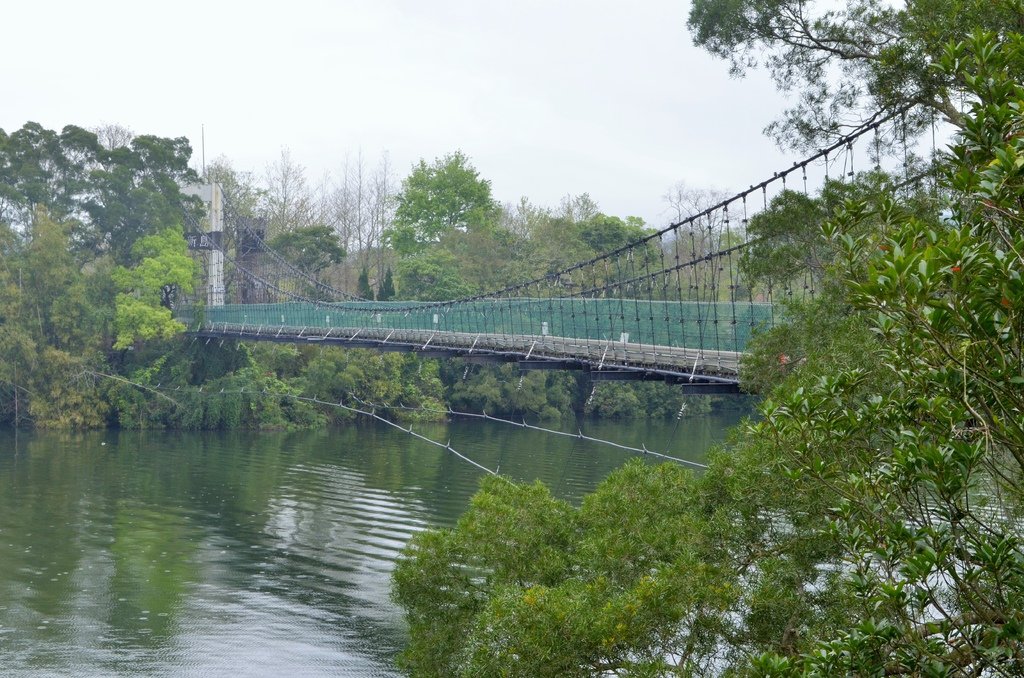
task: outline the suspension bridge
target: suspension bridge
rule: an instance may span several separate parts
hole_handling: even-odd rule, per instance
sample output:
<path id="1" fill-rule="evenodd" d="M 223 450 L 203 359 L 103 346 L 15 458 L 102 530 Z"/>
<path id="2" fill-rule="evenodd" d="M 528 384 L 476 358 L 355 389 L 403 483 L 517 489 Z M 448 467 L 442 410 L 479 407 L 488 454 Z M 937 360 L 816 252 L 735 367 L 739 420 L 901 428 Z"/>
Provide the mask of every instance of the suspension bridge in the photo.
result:
<path id="1" fill-rule="evenodd" d="M 750 276 L 741 261 L 754 243 L 747 238 L 747 225 L 754 214 L 767 208 L 771 197 L 785 190 L 808 191 L 808 167 L 823 165 L 827 181 L 829 169 L 842 161 L 841 178 L 853 174 L 853 142 L 874 131 L 877 146 L 880 127 L 899 113 L 875 119 L 827 148 L 710 207 L 616 249 L 568 267 L 488 293 L 458 299 L 432 302 L 364 300 L 296 267 L 266 244 L 265 234 L 255 222 L 242 219 L 207 230 L 232 234 L 233 248 L 220 237 L 202 237 L 206 277 L 204 298 L 176 305 L 175 314 L 195 337 L 343 346 L 388 351 L 413 351 L 425 357 L 458 356 L 480 362 L 516 362 L 521 370 L 550 369 L 585 370 L 593 380 L 664 380 L 696 393 L 738 393 L 740 363 L 752 335 L 773 326 L 782 313 L 779 300 L 815 294 L 815 276 L 806 272 L 794 279 L 761 279 Z"/>

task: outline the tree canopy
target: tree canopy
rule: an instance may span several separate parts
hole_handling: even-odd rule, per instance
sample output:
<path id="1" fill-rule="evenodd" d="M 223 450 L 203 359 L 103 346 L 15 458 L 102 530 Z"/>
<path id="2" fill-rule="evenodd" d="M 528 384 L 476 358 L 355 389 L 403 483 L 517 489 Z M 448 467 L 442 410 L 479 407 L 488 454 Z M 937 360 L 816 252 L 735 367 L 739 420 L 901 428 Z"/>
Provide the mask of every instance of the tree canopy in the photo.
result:
<path id="1" fill-rule="evenodd" d="M 456 152 L 438 159 L 429 165 L 422 159 L 402 183 L 402 187 L 396 198 L 397 204 L 392 225 L 387 230 L 385 235 L 396 252 L 402 256 L 418 252 L 426 245 L 436 242 L 444 235 L 458 230 L 465 231 L 472 226 L 485 224 L 496 217 L 498 206 L 491 194 L 490 182 L 482 178 L 463 153 Z"/>
<path id="2" fill-rule="evenodd" d="M 414 539 L 394 575 L 396 600 L 407 609 L 413 640 L 403 656 L 404 665 L 414 675 L 487 676 L 584 676 L 623 672 L 648 676 L 666 670 L 671 657 L 713 642 L 717 613 L 729 606 L 735 592 L 720 584 L 718 569 L 701 565 L 698 554 L 701 535 L 693 530 L 692 475 L 672 465 L 649 470 L 635 462 L 612 474 L 579 510 L 553 498 L 542 485 L 517 486 L 501 479 L 487 479 L 467 512 L 453 531 L 423 533 Z M 666 633 L 685 621 L 692 622 L 693 633 Z"/>
<path id="3" fill-rule="evenodd" d="M 115 348 L 127 348 L 137 341 L 158 338 L 168 338 L 184 330 L 184 325 L 172 318 L 172 304 L 179 292 L 185 294 L 192 293 L 196 266 L 188 254 L 182 230 L 178 227 L 166 229 L 156 234 L 139 239 L 133 247 L 133 253 L 140 262 L 131 268 L 118 267 L 113 273 L 113 279 L 118 289 L 115 320 L 116 334 Z"/>
<path id="4" fill-rule="evenodd" d="M 741 74 L 754 67 L 766 67 L 780 89 L 796 97 L 795 103 L 769 131 L 790 143 L 812 147 L 837 136 L 845 125 L 856 125 L 880 111 L 895 111 L 906 105 L 917 106 L 905 122 L 911 134 L 927 125 L 935 114 L 960 127 L 965 122 L 959 108 L 960 96 L 969 86 L 958 73 L 936 68 L 948 42 L 960 40 L 973 29 L 986 29 L 1001 35 L 1020 29 L 1024 8 L 1018 0 L 909 0 L 895 4 L 878 0 L 842 0 L 836 3 L 817 0 L 693 0 L 687 22 L 696 45 L 729 62 L 733 74 Z M 1019 79 L 1024 73 L 1024 64 L 1014 59 L 1006 65 Z"/>
<path id="5" fill-rule="evenodd" d="M 31 220 L 34 206 L 44 205 L 53 217 L 70 225 L 72 242 L 81 250 L 99 254 L 110 252 L 119 263 L 131 263 L 131 247 L 137 239 L 181 222 L 183 213 L 198 208 L 198 202 L 181 194 L 180 185 L 197 182 L 197 176 L 187 165 L 192 151 L 186 138 L 167 139 L 148 135 L 134 137 L 129 144 L 107 149 L 99 144 L 96 134 L 75 126 L 68 126 L 58 133 L 31 122 L 8 135 L 0 129 L 0 221 L 22 230 Z"/>
<path id="6" fill-rule="evenodd" d="M 294 228 L 280 233 L 272 238 L 268 244 L 298 268 L 314 275 L 331 265 L 342 261 L 346 254 L 335 233 L 328 226 L 318 225 Z"/>

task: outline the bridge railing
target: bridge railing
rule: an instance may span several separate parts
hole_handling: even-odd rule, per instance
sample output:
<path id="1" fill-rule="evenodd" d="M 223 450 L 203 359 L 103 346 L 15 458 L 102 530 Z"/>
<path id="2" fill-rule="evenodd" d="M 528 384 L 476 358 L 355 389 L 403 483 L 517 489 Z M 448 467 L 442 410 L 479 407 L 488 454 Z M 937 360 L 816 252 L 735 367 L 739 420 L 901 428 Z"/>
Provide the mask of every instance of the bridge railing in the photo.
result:
<path id="1" fill-rule="evenodd" d="M 770 326 L 774 316 L 772 305 L 765 303 L 709 303 L 611 299 L 543 298 L 512 298 L 467 302 L 450 306 L 410 302 L 348 302 L 341 304 L 298 302 L 258 304 L 235 304 L 203 308 L 201 316 L 204 326 L 228 325 L 272 332 L 282 328 L 316 330 L 394 329 L 479 335 L 564 337 L 716 351 L 743 352 L 753 333 Z M 200 316 L 183 311 L 177 317 L 193 324 Z"/>

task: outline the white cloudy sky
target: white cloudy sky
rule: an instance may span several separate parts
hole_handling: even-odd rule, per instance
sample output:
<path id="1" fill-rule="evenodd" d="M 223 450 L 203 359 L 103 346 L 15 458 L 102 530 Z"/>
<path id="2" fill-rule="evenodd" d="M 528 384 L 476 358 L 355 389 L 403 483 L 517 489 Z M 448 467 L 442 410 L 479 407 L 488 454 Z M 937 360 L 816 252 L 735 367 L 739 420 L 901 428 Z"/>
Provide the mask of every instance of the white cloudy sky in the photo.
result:
<path id="1" fill-rule="evenodd" d="M 696 187 L 741 188 L 792 162 L 760 132 L 786 105 L 764 76 L 730 80 L 726 66 L 693 47 L 685 26 L 689 0 L 419 0 L 180 1 L 172 3 L 101 0 L 26 0 L 4 3 L 2 14 L 0 128 L 10 131 L 31 120 L 50 128 L 118 123 L 141 133 L 190 137 L 198 164 L 200 131 L 205 125 L 207 160 L 225 154 L 238 168 L 261 172 L 286 147 L 312 178 L 339 170 L 346 156 L 360 151 L 373 162 L 386 150 L 400 177 L 421 157 L 431 159 L 458 148 L 467 154 L 503 202 L 527 196 L 537 204 L 554 205 L 563 195 L 589 192 L 609 214 L 641 216 L 656 226 L 667 221 L 662 195 L 680 180 Z"/>

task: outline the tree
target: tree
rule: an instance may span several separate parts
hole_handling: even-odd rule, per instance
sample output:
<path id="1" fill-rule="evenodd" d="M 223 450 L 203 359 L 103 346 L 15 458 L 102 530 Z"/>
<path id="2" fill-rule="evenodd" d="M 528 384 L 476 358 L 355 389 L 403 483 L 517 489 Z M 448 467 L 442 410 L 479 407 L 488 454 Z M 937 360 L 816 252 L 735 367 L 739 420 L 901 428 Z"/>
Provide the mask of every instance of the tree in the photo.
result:
<path id="1" fill-rule="evenodd" d="M 518 203 L 507 203 L 503 205 L 500 215 L 500 221 L 503 228 L 519 238 L 526 239 L 543 223 L 552 219 L 551 210 L 533 205 L 527 197 L 522 197 Z"/>
<path id="2" fill-rule="evenodd" d="M 303 381 L 308 392 L 336 400 L 349 400 L 352 396 L 379 406 L 404 405 L 411 408 L 422 407 L 436 412 L 415 412 L 395 409 L 392 414 L 401 418 L 439 420 L 437 411 L 444 412 L 442 388 L 438 373 L 437 361 L 425 360 L 411 354 L 383 353 L 371 350 L 326 348 L 322 351 L 309 352 L 310 360 L 304 371 Z M 326 408 L 330 417 L 350 418 L 351 414 L 337 408 Z"/>
<path id="3" fill-rule="evenodd" d="M 429 301 L 453 300 L 468 296 L 476 291 L 462 275 L 456 258 L 449 252 L 442 249 L 431 249 L 402 259 L 398 266 L 398 273 L 402 298 Z"/>
<path id="4" fill-rule="evenodd" d="M 747 230 L 748 246 L 744 248 L 741 258 L 741 270 L 752 282 L 774 285 L 776 289 L 795 284 L 819 284 L 827 278 L 828 270 L 835 262 L 837 252 L 835 243 L 822 238 L 822 228 L 831 217 L 849 201 L 865 203 L 870 213 L 877 214 L 884 202 L 892 200 L 894 177 L 878 170 L 860 173 L 852 179 L 843 181 L 827 181 L 817 196 L 786 190 L 774 197 L 766 209 L 750 219 Z M 934 218 L 934 202 L 931 196 L 920 192 L 903 197 L 903 209 L 920 218 Z M 882 227 L 879 219 L 867 218 L 857 226 L 863 234 Z"/>
<path id="5" fill-rule="evenodd" d="M 311 190 L 306 179 L 305 168 L 293 160 L 288 149 L 282 149 L 279 160 L 266 168 L 265 178 L 266 191 L 262 193 L 263 202 L 259 209 L 268 222 L 268 234 L 274 236 L 286 233 L 292 230 L 322 224 L 324 220 L 323 193 Z"/>
<path id="6" fill-rule="evenodd" d="M 636 217 L 628 217 L 625 221 L 620 218 L 599 213 L 577 224 L 580 239 L 596 254 L 605 254 L 643 237 L 647 232 L 644 227 L 643 221 Z"/>
<path id="7" fill-rule="evenodd" d="M 170 337 L 185 329 L 183 324 L 172 318 L 171 307 L 178 293 L 192 293 L 195 270 L 195 263 L 188 254 L 182 231 L 180 227 L 165 229 L 157 234 L 140 239 L 133 248 L 133 254 L 140 259 L 140 263 L 131 268 L 118 267 L 112 275 L 118 288 L 115 323 L 117 337 L 114 348 L 124 349 L 141 340 Z"/>
<path id="8" fill-rule="evenodd" d="M 27 417 L 29 391 L 26 385 L 35 369 L 39 354 L 36 338 L 25 323 L 28 297 L 24 292 L 22 267 L 17 265 L 15 257 L 18 238 L 8 226 L 0 223 L 0 326 L 4 327 L 0 335 L 0 406 L 0 422 L 19 426 Z"/>
<path id="9" fill-rule="evenodd" d="M 542 484 L 516 485 L 499 478 L 485 478 L 468 511 L 454 529 L 419 533 L 404 552 L 394 572 L 394 599 L 406 609 L 412 639 L 400 662 L 414 675 L 485 676 L 584 676 L 612 674 L 655 675 L 669 671 L 669 665 L 714 640 L 704 627 L 732 600 L 735 590 L 725 584 L 719 568 L 699 563 L 696 547 L 702 534 L 694 529 L 693 475 L 669 464 L 651 470 L 633 462 L 613 474 L 577 509 L 552 497 Z M 695 632 L 679 631 L 681 623 Z"/>
<path id="10" fill-rule="evenodd" d="M 575 263 L 609 252 L 641 238 L 648 233 L 642 220 L 636 217 L 621 218 L 604 214 L 587 193 L 576 197 L 563 199 L 556 216 L 546 211 L 532 220 L 528 244 L 520 258 L 535 262 L 532 275 L 553 273 L 564 269 Z M 655 256 L 652 249 L 645 248 L 645 255 Z M 591 280 L 589 284 L 595 284 L 598 280 Z"/>
<path id="11" fill-rule="evenodd" d="M 20 230 L 28 229 L 36 206 L 44 206 L 52 217 L 71 226 L 71 238 L 77 250 L 94 255 L 110 252 L 119 263 L 128 264 L 132 245 L 139 238 L 180 222 L 184 213 L 201 209 L 197 201 L 182 195 L 179 186 L 197 181 L 195 173 L 187 166 L 192 151 L 186 138 L 169 139 L 146 135 L 134 137 L 129 144 L 104 149 L 94 133 L 75 126 L 67 126 L 58 134 L 33 122 L 8 135 L 0 134 L 0 219 Z"/>
<path id="12" fill-rule="evenodd" d="M 369 271 L 367 267 L 363 266 L 358 279 L 357 294 L 360 298 L 373 300 L 374 296 L 372 288 L 369 281 Z"/>
<path id="13" fill-rule="evenodd" d="M 86 189 L 90 172 L 95 169 L 100 150 L 95 135 L 79 127 L 67 126 L 59 133 L 44 128 L 37 123 L 30 122 L 8 135 L 0 131 L 0 220 L 22 231 L 30 227 L 36 206 L 44 206 L 52 217 L 63 222 L 81 218 L 84 204 L 91 192 Z"/>
<path id="14" fill-rule="evenodd" d="M 89 363 L 98 358 L 109 297 L 98 298 L 91 293 L 94 279 L 103 275 L 102 262 L 86 274 L 72 254 L 69 240 L 72 224 L 52 219 L 45 209 L 37 207 L 25 238 L 17 237 L 9 227 L 0 225 L 0 323 L 3 327 L 0 340 L 0 419 L 15 425 L 31 424 L 37 427 L 81 428 L 101 425 L 105 422 L 106 403 L 99 398 L 94 384 L 84 383 L 80 375 Z"/>
<path id="15" fill-rule="evenodd" d="M 82 275 L 70 249 L 71 224 L 52 219 L 45 209 L 37 208 L 31 226 L 22 259 L 23 271 L 18 271 L 21 284 L 31 290 L 31 294 L 24 296 L 24 303 L 32 321 L 27 324 L 34 332 L 38 341 L 70 349 L 68 340 L 75 332 L 75 325 L 88 326 L 91 309 L 86 305 L 74 312 L 68 313 L 68 297 L 81 302 L 83 287 Z"/>
<path id="16" fill-rule="evenodd" d="M 330 222 L 338 233 L 344 247 L 355 256 L 357 265 L 372 267 L 375 278 L 380 279 L 383 275 L 388 252 L 383 246 L 384 231 L 391 223 L 395 205 L 394 195 L 395 191 L 393 173 L 388 156 L 383 154 L 376 167 L 372 170 L 367 167 L 363 156 L 361 152 L 354 158 L 346 158 L 340 179 L 333 185 L 328 198 Z"/>
<path id="17" fill-rule="evenodd" d="M 340 263 L 346 254 L 333 230 L 326 226 L 306 226 L 279 233 L 268 242 L 269 246 L 298 268 L 308 273 L 315 275 L 332 264 Z"/>
<path id="18" fill-rule="evenodd" d="M 393 280 L 393 276 L 391 268 L 389 267 L 386 272 L 382 283 L 377 293 L 377 300 L 382 301 L 387 301 L 391 300 L 395 297 L 396 292 Z"/>
<path id="19" fill-rule="evenodd" d="M 227 224 L 237 224 L 239 217 L 251 218 L 260 216 L 260 207 L 268 200 L 267 191 L 261 187 L 252 172 L 239 171 L 234 168 L 228 158 L 220 155 L 207 165 L 204 181 L 208 183 L 216 183 L 220 185 L 224 196 L 224 218 Z"/>
<path id="20" fill-rule="evenodd" d="M 84 248 L 94 253 L 110 251 L 117 263 L 127 266 L 138 262 L 131 257 L 136 240 L 180 224 L 184 213 L 198 214 L 201 208 L 198 198 L 183 196 L 179 186 L 197 183 L 198 177 L 188 165 L 192 150 L 186 137 L 167 139 L 148 135 L 134 137 L 130 145 L 100 151 L 97 156 L 99 167 L 89 173 L 90 192 L 81 205 L 91 222 L 81 233 L 80 241 Z"/>
<path id="21" fill-rule="evenodd" d="M 588 193 L 583 193 L 576 196 L 567 195 L 561 200 L 557 213 L 559 217 L 573 223 L 585 221 L 597 216 L 600 212 L 599 206 L 591 197 Z"/>
<path id="22" fill-rule="evenodd" d="M 574 224 L 573 233 L 594 256 L 606 254 L 624 247 L 638 240 L 648 233 L 641 219 L 634 217 L 628 217 L 624 220 L 599 213 L 583 221 Z M 612 286 L 604 293 L 610 295 L 629 295 L 637 293 L 621 282 L 637 276 L 639 272 L 656 264 L 661 257 L 655 242 L 650 241 L 645 244 L 633 247 L 624 256 L 620 253 L 615 259 L 615 265 L 608 267 L 605 274 L 596 278 L 591 282 Z"/>
<path id="23" fill-rule="evenodd" d="M 917 107 L 906 120 L 910 134 L 928 124 L 935 114 L 960 127 L 965 122 L 957 102 L 967 86 L 958 74 L 935 68 L 948 41 L 957 40 L 976 27 L 1003 33 L 1018 29 L 1024 12 L 1017 0 L 908 0 L 902 7 L 877 0 L 844 0 L 838 4 L 806 0 L 695 0 L 691 7 L 688 22 L 695 44 L 728 61 L 734 75 L 763 64 L 782 91 L 795 94 L 796 104 L 770 129 L 779 139 L 812 147 L 836 136 L 846 124 L 857 125 L 879 111 L 895 111 L 908 104 Z M 1024 72 L 1024 64 L 1017 62 L 1008 64 L 1018 79 Z"/>
<path id="24" fill-rule="evenodd" d="M 430 166 L 422 159 L 402 184 L 402 189 L 396 197 L 397 204 L 392 225 L 386 230 L 385 235 L 392 248 L 402 256 L 411 255 L 440 240 L 443 235 L 456 231 L 464 231 L 472 226 L 488 222 L 496 217 L 499 207 L 492 197 L 490 182 L 480 178 L 476 169 L 471 166 L 467 157 L 459 151 L 436 160 Z"/>
<path id="25" fill-rule="evenodd" d="M 760 432 L 793 449 L 795 482 L 833 488 L 836 499 L 829 528 L 839 539 L 859 621 L 825 637 L 804 658 L 762 657 L 760 667 L 771 672 L 876 675 L 1019 675 L 1024 669 L 1021 604 L 1024 600 L 1024 544 L 1018 520 L 1024 467 L 1024 395 L 1021 362 L 1024 357 L 1024 258 L 1024 202 L 1024 141 L 1022 137 L 1024 88 L 1012 73 L 1024 54 L 1023 38 L 980 33 L 948 50 L 942 64 L 951 75 L 969 84 L 974 102 L 949 161 L 948 186 L 955 196 L 952 219 L 943 226 L 913 216 L 892 200 L 874 214 L 853 202 L 829 231 L 842 248 L 844 272 L 853 305 L 883 340 L 876 357 L 886 382 L 884 389 L 866 379 L 863 369 L 848 370 L 767 406 Z M 864 233 L 859 223 L 874 216 L 882 228 Z"/>
<path id="26" fill-rule="evenodd" d="M 89 130 L 96 135 L 97 140 L 101 147 L 109 151 L 121 147 L 129 147 L 136 134 L 129 128 L 119 124 L 105 124 Z"/>
<path id="27" fill-rule="evenodd" d="M 824 274 L 824 266 L 830 261 L 830 251 L 821 237 L 821 229 L 828 213 L 825 202 L 794 191 L 784 191 L 772 199 L 768 208 L 751 219 L 747 231 L 751 244 L 742 251 L 740 267 L 752 283 L 766 283 L 770 289 L 772 285 L 782 286 L 800 280 L 801 276 L 808 275 L 819 278 Z"/>
<path id="28" fill-rule="evenodd" d="M 502 228 L 492 221 L 461 231 L 454 231 L 444 235 L 440 241 L 424 252 L 429 255 L 431 249 L 442 250 L 453 257 L 459 274 L 470 286 L 479 291 L 492 291 L 533 276 L 532 263 L 527 255 L 525 241 L 511 231 Z"/>
<path id="29" fill-rule="evenodd" d="M 575 375 L 569 372 L 541 371 L 522 373 L 512 364 L 494 366 L 482 365 L 471 366 L 461 361 L 447 361 L 442 377 L 447 387 L 448 401 L 454 409 L 476 412 L 486 412 L 491 415 L 519 418 L 525 417 L 545 419 L 557 419 L 571 414 L 578 387 Z"/>

